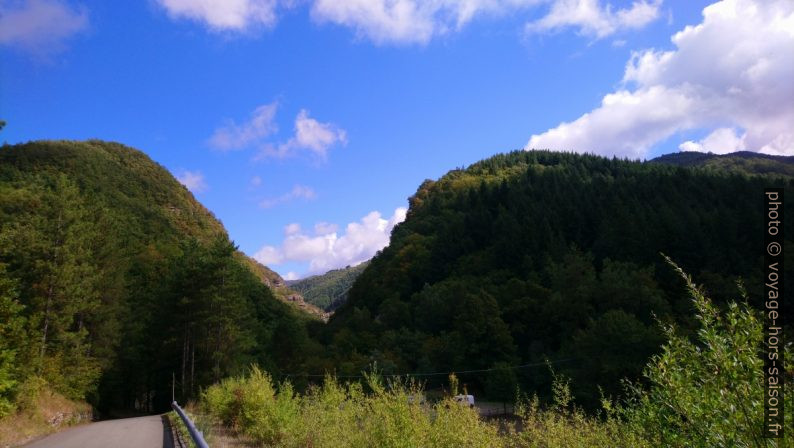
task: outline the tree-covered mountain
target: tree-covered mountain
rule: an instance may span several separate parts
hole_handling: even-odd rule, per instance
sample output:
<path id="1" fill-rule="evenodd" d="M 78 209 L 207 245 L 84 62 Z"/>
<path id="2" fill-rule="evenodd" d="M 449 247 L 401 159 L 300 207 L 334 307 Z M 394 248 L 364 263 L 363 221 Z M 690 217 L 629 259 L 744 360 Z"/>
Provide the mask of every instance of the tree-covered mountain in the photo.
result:
<path id="1" fill-rule="evenodd" d="M 287 282 L 290 288 L 302 295 L 305 301 L 329 312 L 333 311 L 346 301 L 348 292 L 355 280 L 366 267 L 369 262 L 365 262 L 354 266 L 348 266 L 344 268 L 329 271 L 325 274 L 312 276 L 303 279 Z"/>
<path id="2" fill-rule="evenodd" d="M 289 286 L 289 282 L 284 280 L 279 274 L 250 257 L 239 252 L 240 259 L 263 283 L 269 287 L 274 296 L 278 299 L 287 303 L 312 316 L 324 321 L 328 319 L 328 313 L 321 308 L 310 302 L 305 300 L 301 294 Z"/>
<path id="3" fill-rule="evenodd" d="M 548 390 L 549 372 L 543 363 L 551 359 L 555 370 L 571 376 L 577 396 L 590 405 L 599 399 L 598 384 L 606 394 L 620 394 L 622 377 L 636 379 L 650 356 L 659 352 L 662 339 L 657 321 L 676 322 L 684 330 L 695 328 L 684 284 L 662 257 L 663 252 L 702 283 L 719 304 L 740 296 L 735 280 L 742 279 L 753 306 L 761 303 L 764 225 L 763 188 L 774 186 L 794 187 L 793 179 L 780 176 L 753 176 L 705 167 L 685 167 L 544 151 L 518 151 L 489 158 L 464 169 L 453 170 L 437 181 L 426 180 L 411 198 L 407 219 L 393 230 L 390 245 L 377 255 L 352 286 L 347 300 L 332 317 L 324 336 L 332 362 L 346 374 L 355 374 L 375 360 L 384 373 L 418 372 L 423 373 L 481 370 L 459 376 L 472 387 L 493 395 L 500 393 L 488 386 L 511 365 L 523 390 Z M 786 236 L 792 238 L 792 220 L 786 220 Z"/>
<path id="4" fill-rule="evenodd" d="M 743 151 L 725 154 L 719 154 L 681 151 L 683 152 L 667 154 L 653 159 L 648 163 L 660 163 L 681 166 L 692 166 L 703 167 L 720 171 L 762 175 L 773 175 L 778 174 L 794 178 L 794 157 L 769 155 L 755 152 Z"/>
<path id="5" fill-rule="evenodd" d="M 42 381 L 69 398 L 87 399 L 103 410 L 135 408 L 146 411 L 164 408 L 170 401 L 173 374 L 178 399 L 191 397 L 203 386 L 256 363 L 275 371 L 298 368 L 306 343 L 307 316 L 277 299 L 257 276 L 246 257 L 237 251 L 221 224 L 168 171 L 141 152 L 119 144 L 96 141 L 39 141 L 0 148 L 0 353 L 0 411 L 9 412 L 20 390 Z"/>

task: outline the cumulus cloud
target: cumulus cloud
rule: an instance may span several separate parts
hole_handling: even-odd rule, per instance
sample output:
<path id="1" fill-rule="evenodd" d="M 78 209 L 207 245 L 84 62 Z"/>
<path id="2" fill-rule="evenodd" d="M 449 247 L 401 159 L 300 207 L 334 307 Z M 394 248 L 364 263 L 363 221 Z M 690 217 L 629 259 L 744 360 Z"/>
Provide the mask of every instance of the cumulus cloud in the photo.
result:
<path id="1" fill-rule="evenodd" d="M 309 262 L 308 275 L 323 273 L 329 270 L 358 264 L 369 259 L 378 251 L 388 245 L 391 232 L 395 225 L 404 221 L 407 212 L 406 208 L 397 208 L 391 217 L 386 219 L 377 211 L 371 212 L 357 222 L 349 223 L 340 236 L 336 228 L 325 223 L 319 223 L 315 227 L 315 235 L 310 235 L 302 231 L 299 225 L 291 224 L 285 227 L 285 239 L 279 247 L 266 245 L 253 256 L 259 262 L 269 266 L 282 264 L 288 262 Z"/>
<path id="2" fill-rule="evenodd" d="M 257 107 L 251 114 L 249 120 L 239 125 L 230 120 L 223 126 L 218 128 L 208 140 L 208 144 L 213 148 L 224 151 L 242 149 L 262 139 L 271 135 L 277 131 L 275 120 L 278 104 L 275 102 Z"/>
<path id="3" fill-rule="evenodd" d="M 658 18 L 661 0 L 646 1 L 648 0 L 636 1 L 630 7 L 613 11 L 610 5 L 603 6 L 598 0 L 560 0 L 553 3 L 547 15 L 535 21 L 528 23 L 525 29 L 529 32 L 539 32 L 552 31 L 568 27 L 578 28 L 580 33 L 597 38 L 603 38 L 623 29 L 634 29 L 643 27 Z"/>
<path id="4" fill-rule="evenodd" d="M 257 26 L 272 27 L 277 23 L 277 0 L 156 0 L 173 19 L 187 19 L 202 22 L 212 30 L 217 31 L 245 31 Z"/>
<path id="5" fill-rule="evenodd" d="M 300 111 L 295 121 L 295 135 L 278 150 L 282 153 L 288 153 L 295 150 L 306 149 L 312 152 L 323 159 L 327 157 L 327 150 L 332 146 L 339 143 L 343 144 L 347 143 L 346 131 L 330 123 L 322 123 L 310 117 L 305 109 Z"/>
<path id="6" fill-rule="evenodd" d="M 269 208 L 298 199 L 311 200 L 316 198 L 316 192 L 310 187 L 302 185 L 295 185 L 292 190 L 280 196 L 262 200 L 259 204 L 261 208 Z"/>
<path id="7" fill-rule="evenodd" d="M 338 224 L 323 222 L 319 222 L 314 225 L 315 234 L 318 235 L 334 233 L 338 230 Z"/>
<path id="8" fill-rule="evenodd" d="M 0 45 L 18 48 L 44 57 L 63 50 L 67 39 L 86 29 L 89 22 L 87 10 L 83 7 L 71 7 L 68 3 L 58 0 L 28 0 L 24 1 L 0 0 Z"/>
<path id="9" fill-rule="evenodd" d="M 181 183 L 193 193 L 200 193 L 209 189 L 204 176 L 200 171 L 193 171 L 183 170 L 180 174 L 176 176 L 177 180 Z"/>
<path id="10" fill-rule="evenodd" d="M 794 68 L 790 55 L 794 53 L 794 3 L 789 1 L 723 0 L 703 9 L 703 21 L 695 26 L 688 26 L 671 37 L 675 49 L 666 51 L 648 50 L 634 53 L 626 65 L 621 89 L 604 97 L 600 106 L 571 122 L 565 122 L 545 132 L 531 136 L 526 148 L 548 148 L 641 158 L 654 145 L 684 130 L 706 129 L 716 130 L 700 143 L 684 142 L 682 147 L 690 149 L 713 147 L 716 153 L 731 147 L 773 154 L 794 154 L 794 133 L 790 124 L 794 122 Z M 740 128 L 746 132 L 741 136 L 730 135 L 724 129 Z M 716 144 L 726 146 L 717 150 Z"/>
<path id="11" fill-rule="evenodd" d="M 683 142 L 679 147 L 682 151 L 688 151 L 709 152 L 717 154 L 724 154 L 737 151 L 741 151 L 746 149 L 745 141 L 746 133 L 742 134 L 741 136 L 737 135 L 735 130 L 731 128 L 719 128 L 698 142 L 690 141 Z"/>

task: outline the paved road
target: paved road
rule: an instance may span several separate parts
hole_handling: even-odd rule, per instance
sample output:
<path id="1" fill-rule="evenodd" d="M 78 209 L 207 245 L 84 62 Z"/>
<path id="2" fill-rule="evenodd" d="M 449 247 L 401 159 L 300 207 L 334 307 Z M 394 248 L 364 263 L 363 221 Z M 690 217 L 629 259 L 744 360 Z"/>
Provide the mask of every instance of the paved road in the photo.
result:
<path id="1" fill-rule="evenodd" d="M 73 427 L 51 435 L 25 446 L 27 448 L 109 448 L 171 448 L 170 435 L 164 428 L 160 415 L 104 421 Z"/>

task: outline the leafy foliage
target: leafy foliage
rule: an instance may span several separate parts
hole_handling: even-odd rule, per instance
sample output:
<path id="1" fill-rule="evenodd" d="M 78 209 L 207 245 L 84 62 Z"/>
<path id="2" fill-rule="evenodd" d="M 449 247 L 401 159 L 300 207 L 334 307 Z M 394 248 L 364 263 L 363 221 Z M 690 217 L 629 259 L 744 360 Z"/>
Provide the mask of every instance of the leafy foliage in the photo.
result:
<path id="1" fill-rule="evenodd" d="M 644 438 L 656 446 L 686 447 L 691 446 L 732 446 L 755 447 L 773 446 L 772 439 L 765 439 L 762 433 L 764 388 L 764 371 L 761 350 L 763 346 L 763 326 L 760 314 L 745 305 L 730 302 L 724 314 L 714 305 L 683 271 L 677 269 L 684 278 L 691 293 L 700 325 L 694 341 L 676 332 L 673 326 L 665 326 L 667 340 L 662 353 L 653 357 L 644 374 L 651 384 L 647 389 L 635 383 L 630 406 L 622 411 L 629 421 Z M 784 431 L 790 434 L 794 429 L 794 418 L 789 411 L 785 416 Z M 794 380 L 794 368 L 782 373 L 786 381 Z M 782 400 L 789 401 L 794 395 L 788 387 Z M 791 359 L 791 344 L 785 347 L 784 358 Z"/>
<path id="2" fill-rule="evenodd" d="M 253 367 L 250 376 L 230 378 L 208 388 L 202 395 L 202 405 L 209 415 L 266 446 L 283 447 L 415 447 L 605 447 L 778 447 L 773 440 L 761 438 L 763 375 L 759 355 L 762 339 L 762 325 L 757 311 L 731 301 L 723 313 L 684 275 L 695 310 L 698 338 L 694 341 L 678 333 L 669 325 L 664 325 L 666 342 L 662 352 L 652 358 L 644 369 L 649 386 L 636 383 L 628 385 L 628 400 L 617 401 L 602 397 L 600 411 L 594 416 L 576 405 L 569 378 L 552 371 L 551 404 L 544 407 L 536 395 L 530 398 L 521 394 L 516 407 L 520 420 L 516 422 L 491 422 L 480 419 L 474 411 L 451 400 L 449 396 L 436 403 L 426 404 L 415 398 L 423 395 L 422 389 L 412 382 L 398 379 L 386 384 L 376 375 L 366 375 L 363 382 L 341 383 L 329 375 L 321 386 L 312 386 L 304 396 L 295 394 L 288 382 L 275 386 L 270 376 Z M 794 418 L 788 412 L 785 423 L 785 432 L 794 431 Z M 449 389 L 454 396 L 458 390 L 456 375 L 451 375 Z M 794 371 L 788 370 L 785 381 L 794 381 Z M 786 356 L 792 355 L 788 346 Z"/>
<path id="3" fill-rule="evenodd" d="M 146 411 L 165 408 L 170 400 L 172 373 L 179 378 L 178 396 L 184 399 L 196 394 L 201 386 L 237 372 L 252 361 L 273 367 L 278 359 L 289 359 L 286 368 L 302 362 L 289 346 L 273 344 L 277 327 L 294 327 L 297 334 L 305 333 L 305 319 L 276 299 L 245 263 L 221 225 L 169 172 L 139 151 L 113 143 L 98 142 L 43 141 L 0 148 L 0 311 L 3 318 L 0 345 L 0 408 L 7 413 L 13 405 L 16 387 L 31 378 L 43 378 L 54 390 L 72 399 L 88 399 L 104 411 L 130 407 Z"/>
<path id="4" fill-rule="evenodd" d="M 659 351 L 663 335 L 655 321 L 677 322 L 684 333 L 694 332 L 686 286 L 658 254 L 667 253 L 700 278 L 720 306 L 735 294 L 734 279 L 761 279 L 763 223 L 759 192 L 770 186 L 794 186 L 792 179 L 781 176 L 754 176 L 708 168 L 693 168 L 545 151 L 521 151 L 498 155 L 463 169 L 453 170 L 437 181 L 425 181 L 411 199 L 406 221 L 394 228 L 390 245 L 374 258 L 351 288 L 348 301 L 335 312 L 323 337 L 334 365 L 340 366 L 339 373 L 354 374 L 375 360 L 388 373 L 452 371 L 487 369 L 499 362 L 513 365 L 534 364 L 547 359 L 574 359 L 558 368 L 573 379 L 574 392 L 582 404 L 595 408 L 600 401 L 599 384 L 607 395 L 620 395 L 622 378 L 638 379 L 647 360 Z M 546 391 L 552 379 L 539 368 L 517 369 L 518 382 L 524 390 Z M 474 373 L 462 378 L 473 390 L 487 392 L 486 375 Z M 747 282 L 752 297 L 761 297 L 761 281 Z M 786 235 L 794 233 L 788 220 Z"/>

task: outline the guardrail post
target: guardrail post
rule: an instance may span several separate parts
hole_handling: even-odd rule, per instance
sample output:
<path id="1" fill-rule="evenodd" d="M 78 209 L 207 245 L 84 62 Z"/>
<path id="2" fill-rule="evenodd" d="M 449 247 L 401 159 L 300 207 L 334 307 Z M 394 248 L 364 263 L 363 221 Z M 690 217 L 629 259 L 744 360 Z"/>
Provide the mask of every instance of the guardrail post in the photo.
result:
<path id="1" fill-rule="evenodd" d="M 196 427 L 192 421 L 177 403 L 176 401 L 172 401 L 172 408 L 177 412 L 187 428 L 189 432 L 191 437 L 196 445 L 200 448 L 209 448 L 208 443 L 204 440 L 203 435 Z"/>

